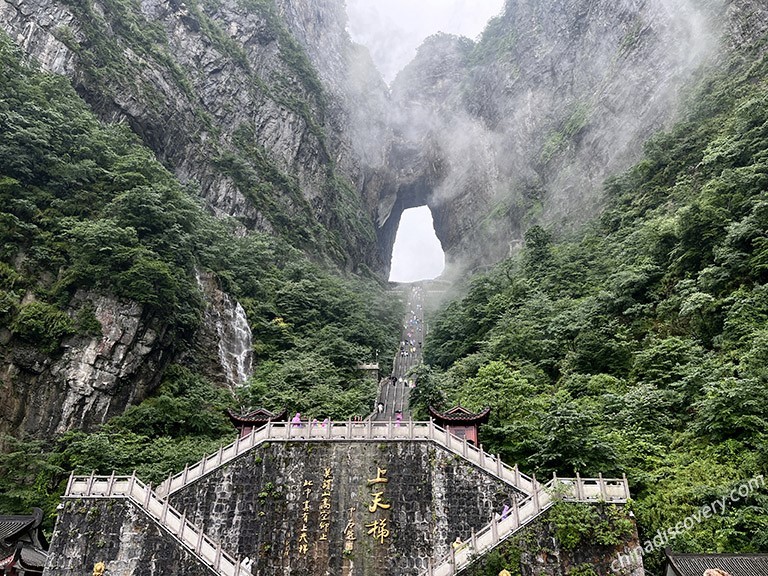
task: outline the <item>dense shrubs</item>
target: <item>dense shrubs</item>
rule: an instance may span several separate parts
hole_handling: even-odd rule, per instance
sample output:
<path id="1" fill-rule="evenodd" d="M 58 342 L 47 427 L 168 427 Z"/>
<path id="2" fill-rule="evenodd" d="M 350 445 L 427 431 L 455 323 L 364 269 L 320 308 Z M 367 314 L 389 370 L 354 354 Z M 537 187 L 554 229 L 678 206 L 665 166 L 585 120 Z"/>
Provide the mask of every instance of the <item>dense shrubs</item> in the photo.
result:
<path id="1" fill-rule="evenodd" d="M 766 254 L 768 219 L 765 198 L 768 170 L 768 99 L 764 94 L 768 59 L 742 66 L 737 60 L 728 74 L 710 74 L 686 119 L 648 143 L 644 159 L 633 169 L 607 183 L 605 212 L 577 238 L 558 238 L 540 226 L 529 229 L 523 252 L 482 277 L 472 279 L 463 297 L 450 304 L 434 318 L 425 349 L 431 385 L 444 388 L 449 406 L 458 401 L 472 408 L 490 405 L 494 412 L 480 439 L 488 449 L 514 459 L 524 469 L 540 473 L 628 474 L 643 539 L 676 522 L 738 484 L 767 471 L 763 453 L 768 441 L 768 376 Z M 724 514 L 708 519 L 674 542 L 675 549 L 693 551 L 768 551 L 767 542 L 754 527 L 768 524 L 768 495 L 763 489 L 732 505 Z M 652 570 L 658 558 L 645 559 Z"/>

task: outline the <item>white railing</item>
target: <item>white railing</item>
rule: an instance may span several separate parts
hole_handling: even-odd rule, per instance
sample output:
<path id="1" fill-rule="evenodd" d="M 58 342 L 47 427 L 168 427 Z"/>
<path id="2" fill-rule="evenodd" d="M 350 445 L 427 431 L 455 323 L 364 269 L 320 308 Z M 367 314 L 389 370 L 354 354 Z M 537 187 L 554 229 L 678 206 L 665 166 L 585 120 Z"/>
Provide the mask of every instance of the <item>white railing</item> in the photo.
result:
<path id="1" fill-rule="evenodd" d="M 202 562 L 222 576 L 251 576 L 251 572 L 232 556 L 221 549 L 221 545 L 204 534 L 202 529 L 189 522 L 185 515 L 169 505 L 168 499 L 160 500 L 152 490 L 150 485 L 146 485 L 137 478 L 134 473 L 130 476 L 98 476 L 70 477 L 64 497 L 69 498 L 126 498 L 136 504 Z"/>
<path id="2" fill-rule="evenodd" d="M 257 446 L 269 441 L 351 441 L 410 440 L 432 441 L 467 460 L 494 476 L 518 489 L 526 495 L 534 494 L 537 485 L 536 480 L 520 472 L 517 466 L 512 467 L 502 462 L 499 456 L 489 454 L 472 444 L 435 425 L 432 420 L 424 422 L 404 421 L 399 423 L 392 421 L 350 421 L 344 422 L 318 423 L 304 422 L 300 425 L 287 422 L 271 422 L 232 443 L 175 475 L 171 476 L 157 487 L 156 492 L 161 497 L 165 497 Z"/>
<path id="3" fill-rule="evenodd" d="M 561 501 L 596 503 L 600 502 L 617 503 L 626 503 L 630 496 L 626 476 L 620 479 L 588 478 L 554 478 L 520 503 L 514 502 L 513 507 L 509 514 L 501 520 L 493 519 L 491 523 L 476 533 L 472 533 L 469 539 L 434 563 L 430 558 L 428 568 L 421 576 L 452 576 L 470 564 L 533 521 L 556 502 Z"/>

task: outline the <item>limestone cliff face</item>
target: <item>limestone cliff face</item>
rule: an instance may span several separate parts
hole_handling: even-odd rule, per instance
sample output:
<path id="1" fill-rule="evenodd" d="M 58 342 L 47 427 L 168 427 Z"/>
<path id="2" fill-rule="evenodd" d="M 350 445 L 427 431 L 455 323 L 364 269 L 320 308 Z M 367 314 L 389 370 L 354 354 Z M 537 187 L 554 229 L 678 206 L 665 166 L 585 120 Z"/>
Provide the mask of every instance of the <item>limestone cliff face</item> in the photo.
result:
<path id="1" fill-rule="evenodd" d="M 147 0 L 131 3 L 118 0 L 0 0 L 0 25 L 43 69 L 68 76 L 81 95 L 104 120 L 127 123 L 177 176 L 199 191 L 211 212 L 238 221 L 237 233 L 260 230 L 276 233 L 305 250 L 329 257 L 349 269 L 365 266 L 386 273 L 401 211 L 427 203 L 432 209 L 437 232 L 453 263 L 493 262 L 518 246 L 525 228 L 535 221 L 570 227 L 598 210 L 602 180 L 636 160 L 645 139 L 674 118 L 679 92 L 697 68 L 725 46 L 737 48 L 763 36 L 768 28 L 767 8 L 758 0 L 511 0 L 477 43 L 444 35 L 430 38 L 388 91 L 365 50 L 349 41 L 342 0 L 218 0 L 214 2 Z M 46 356 L 3 340 L 2 395 L 11 431 L 34 430 L 44 434 L 72 427 L 89 428 L 144 397 L 176 353 L 167 346 L 166 329 L 134 304 L 90 296 L 102 322 L 102 335 L 73 338 L 61 357 Z M 239 345 L 237 303 L 210 282 L 206 323 L 195 341 L 199 348 L 217 352 L 200 360 L 200 369 L 235 386 L 243 376 L 235 358 L 245 361 L 244 351 L 218 354 L 222 347 Z M 222 322 L 233 330 L 218 330 Z"/>
<path id="2" fill-rule="evenodd" d="M 401 211 L 428 202 L 449 258 L 493 261 L 515 248 L 532 220 L 569 227 L 596 213 L 604 178 L 625 168 L 638 157 L 645 139 L 674 119 L 679 92 L 697 68 L 726 44 L 741 45 L 766 33 L 765 7 L 755 0 L 619 0 L 508 0 L 504 13 L 492 21 L 478 43 L 442 35 L 428 40 L 389 92 L 364 51 L 348 38 L 343 1 L 325 0 L 309 3 L 292 0 L 179 4 L 174 0 L 143 0 L 136 13 L 112 0 L 81 4 L 47 0 L 0 0 L 0 20 L 7 31 L 48 70 L 69 75 L 82 94 L 106 119 L 127 121 L 183 180 L 198 182 L 209 208 L 219 215 L 236 217 L 246 229 L 270 230 L 290 236 L 303 230 L 296 243 L 319 250 L 327 248 L 326 230 L 338 231 L 345 246 L 330 249 L 351 268 L 362 263 L 385 272 Z M 727 43 L 718 41 L 725 30 Z"/>
<path id="3" fill-rule="evenodd" d="M 87 305 L 101 327 L 94 334 L 70 337 L 64 341 L 62 355 L 47 355 L 38 349 L 15 342 L 3 347 L 0 363 L 0 399 L 4 413 L 2 432 L 22 433 L 44 438 L 71 429 L 89 429 L 122 412 L 131 403 L 144 397 L 157 382 L 172 353 L 165 326 L 136 303 L 78 291 L 70 305 L 72 315 Z"/>
<path id="4" fill-rule="evenodd" d="M 768 49 L 764 42 L 760 42 L 768 33 L 768 7 L 765 3 L 758 0 L 728 0 L 726 16 L 727 29 L 726 38 L 733 49 L 741 49 L 752 47 L 762 52 Z"/>
<path id="5" fill-rule="evenodd" d="M 239 221 L 238 234 L 257 229 L 279 234 L 298 247 L 330 257 L 349 269 L 364 265 L 381 270 L 372 220 L 362 194 L 367 177 L 364 156 L 384 158 L 380 143 L 361 143 L 360 134 L 370 134 L 373 125 L 385 132 L 386 87 L 364 51 L 353 45 L 346 34 L 343 4 L 331 0 L 321 3 L 222 0 L 201 5 L 170 0 L 148 0 L 133 4 L 112 1 L 0 0 L 0 25 L 44 70 L 68 76 L 80 94 L 105 121 L 127 123 L 180 179 L 199 189 L 207 207 L 215 214 Z M 250 335 L 242 308 L 209 277 L 200 279 L 201 294 L 206 302 L 203 325 L 193 340 L 193 348 L 181 357 L 171 347 L 167 327 L 133 303 L 91 296 L 104 333 L 68 340 L 64 353 L 46 354 L 4 337 L 2 365 L 3 431 L 47 436 L 71 428 L 90 429 L 151 392 L 169 361 L 182 361 L 223 384 L 236 387 L 250 375 Z"/>
<path id="6" fill-rule="evenodd" d="M 48 70 L 68 75 L 80 93 L 106 121 L 126 121 L 182 180 L 195 182 L 213 213 L 237 218 L 245 228 L 278 232 L 302 246 L 326 252 L 329 231 L 342 231 L 343 246 L 331 254 L 352 269 L 361 264 L 380 268 L 371 219 L 360 199 L 361 166 L 351 134 L 356 118 L 348 112 L 361 110 L 345 100 L 359 99 L 360 92 L 385 94 L 386 87 L 346 35 L 344 5 L 334 1 L 309 5 L 303 2 L 224 1 L 210 4 L 180 3 L 173 0 L 145 0 L 135 7 L 114 2 L 71 3 L 48 0 L 1 0 L 0 21 L 7 32 Z M 371 99 L 362 117 L 375 118 L 383 115 Z"/>
<path id="7" fill-rule="evenodd" d="M 721 11 L 717 2 L 705 6 L 681 0 L 587 0 L 509 0 L 504 13 L 490 23 L 477 46 L 459 38 L 435 37 L 424 43 L 415 59 L 393 83 L 393 99 L 403 112 L 398 132 L 426 170 L 436 173 L 424 184 L 409 180 L 433 208 L 438 235 L 452 260 L 494 261 L 513 250 L 532 221 L 571 227 L 596 213 L 604 178 L 626 168 L 640 156 L 643 141 L 674 118 L 680 90 L 718 47 L 718 30 L 712 21 Z M 409 194 L 409 185 L 401 185 L 393 205 Z"/>

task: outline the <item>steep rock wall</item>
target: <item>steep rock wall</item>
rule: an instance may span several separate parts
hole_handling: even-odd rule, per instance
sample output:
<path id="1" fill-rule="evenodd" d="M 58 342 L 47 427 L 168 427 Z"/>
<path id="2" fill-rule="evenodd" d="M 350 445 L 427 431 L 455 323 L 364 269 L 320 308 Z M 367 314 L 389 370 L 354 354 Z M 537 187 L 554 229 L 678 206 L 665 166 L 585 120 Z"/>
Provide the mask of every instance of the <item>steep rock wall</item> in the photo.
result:
<path id="1" fill-rule="evenodd" d="M 376 252 L 374 228 L 359 192 L 365 179 L 356 144 L 346 135 L 348 123 L 361 133 L 363 120 L 382 116 L 381 103 L 361 95 L 378 91 L 386 98 L 386 89 L 366 55 L 348 41 L 342 4 L 327 1 L 320 11 L 301 2 L 221 2 L 204 4 L 151 0 L 133 4 L 113 1 L 75 2 L 44 0 L 0 0 L 0 25 L 44 70 L 68 76 L 80 94 L 105 121 L 126 122 L 178 177 L 200 191 L 208 208 L 217 215 L 239 220 L 238 234 L 257 229 L 273 232 L 319 256 L 326 255 L 347 267 L 382 268 Z M 95 304 L 104 334 L 73 337 L 66 342 L 64 352 L 45 353 L 12 340 L 7 330 L 2 333 L 2 409 L 0 431 L 44 437 L 72 428 L 90 429 L 145 397 L 159 381 L 169 361 L 185 362 L 215 381 L 237 387 L 250 375 L 250 340 L 242 308 L 209 277 L 200 286 L 206 303 L 203 324 L 184 357 L 177 357 L 166 326 L 135 304 L 104 296 Z M 298 40 L 322 58 L 312 66 Z M 366 102 L 367 110 L 350 106 L 345 98 Z M 332 77 L 349 75 L 349 80 L 333 84 Z M 73 301 L 71 315 L 80 305 Z"/>
<path id="2" fill-rule="evenodd" d="M 124 411 L 125 407 L 143 398 L 156 383 L 174 353 L 166 334 L 167 327 L 136 303 L 80 291 L 76 294 L 70 305 L 70 314 L 74 316 L 83 308 L 91 310 L 100 327 L 94 333 L 72 336 L 64 340 L 61 355 L 48 354 L 38 348 L 18 342 L 4 341 L 0 361 L 0 432 L 46 437 L 72 429 L 89 429 Z"/>
<path id="3" fill-rule="evenodd" d="M 179 545 L 175 537 L 159 527 L 141 510 L 127 500 L 93 500 L 84 501 L 70 500 L 63 503 L 56 526 L 56 536 L 52 541 L 44 574 L 48 576 L 69 576 L 73 574 L 90 574 L 97 563 L 104 562 L 107 567 L 107 574 L 118 575 L 138 574 L 176 576 L 215 576 L 216 572 L 202 563 Z"/>
<path id="4" fill-rule="evenodd" d="M 495 261 L 515 248 L 531 221 L 556 224 L 558 229 L 575 225 L 596 213 L 604 178 L 628 167 L 639 156 L 644 141 L 674 118 L 680 90 L 718 47 L 718 28 L 712 23 L 721 12 L 720 3 L 696 4 L 681 0 L 590 0 L 582 3 L 569 0 L 509 0 L 504 13 L 492 21 L 476 46 L 459 38 L 434 37 L 425 42 L 414 61 L 394 80 L 392 98 L 403 114 L 399 130 L 407 146 L 417 149 L 418 163 L 438 173 L 427 186 L 416 185 L 435 215 L 436 230 L 451 261 Z M 407 186 L 398 190 L 393 206 L 409 203 L 399 198 L 411 193 Z M 394 210 L 390 217 L 397 220 L 400 215 Z"/>
<path id="5" fill-rule="evenodd" d="M 83 3 L 31 0 L 3 0 L 0 4 L 0 21 L 8 34 L 49 71 L 68 75 L 84 99 L 107 121 L 125 121 L 181 180 L 197 184 L 208 206 L 216 215 L 236 217 L 245 229 L 274 231 L 301 247 L 328 254 L 351 269 L 364 264 L 375 269 L 380 268 L 372 222 L 359 195 L 362 179 L 356 147 L 347 134 L 348 107 L 339 99 L 359 97 L 359 91 L 386 90 L 382 82 L 376 87 L 371 65 L 351 43 L 344 29 L 345 15 L 338 2 L 328 2 L 325 11 L 299 2 L 238 2 L 231 0 L 205 4 L 164 0 L 146 0 L 136 6 L 111 0 Z M 336 83 L 323 82 L 289 27 L 318 55 L 328 55 L 317 65 L 326 78 L 336 77 Z M 381 117 L 384 112 L 371 105 L 364 114 L 369 118 Z"/>
<path id="6" fill-rule="evenodd" d="M 238 234 L 255 228 L 280 234 L 311 252 L 329 255 L 350 269 L 364 265 L 386 273 L 401 211 L 425 203 L 431 207 L 437 232 L 453 264 L 494 261 L 515 249 L 531 221 L 571 225 L 596 212 L 603 179 L 636 159 L 645 138 L 673 118 L 679 89 L 718 44 L 709 16 L 721 14 L 720 0 L 690 6 L 685 0 L 540 0 L 511 0 L 478 43 L 443 35 L 430 39 L 394 84 L 392 99 L 365 51 L 348 40 L 343 4 L 338 0 L 309 3 L 292 0 L 225 0 L 208 3 L 144 0 L 134 5 L 116 1 L 0 0 L 0 24 L 44 69 L 68 76 L 82 95 L 106 121 L 127 122 L 179 177 L 199 188 L 211 212 L 239 220 Z M 10 342 L 4 332 L 1 368 L 4 430 L 48 433 L 73 427 L 89 428 L 146 396 L 171 358 L 164 327 L 130 303 L 100 303 L 104 334 L 71 338 L 63 355 L 54 358 Z M 729 0 L 724 20 L 731 48 L 747 47 L 768 30 L 766 7 L 756 0 Z M 210 305 L 197 344 L 211 351 L 227 338 L 215 326 L 223 316 Z M 209 375 L 239 380 L 214 357 L 202 360 Z M 209 300 L 233 302 L 223 293 Z"/>
<path id="7" fill-rule="evenodd" d="M 293 0 L 180 4 L 169 0 L 144 0 L 136 14 L 109 0 L 94 3 L 91 9 L 50 0 L 1 0 L 0 18 L 6 30 L 47 69 L 69 75 L 87 100 L 109 120 L 126 120 L 182 179 L 198 182 L 211 211 L 237 217 L 245 227 L 296 236 L 297 244 L 331 252 L 351 268 L 362 264 L 386 273 L 401 211 L 426 203 L 432 210 L 438 234 L 451 260 L 494 261 L 515 249 L 531 221 L 571 228 L 598 211 L 604 178 L 624 169 L 640 155 L 643 141 L 674 118 L 680 92 L 700 65 L 725 46 L 741 46 L 766 33 L 765 7 L 754 0 L 622 0 L 618 3 L 605 0 L 508 0 L 503 14 L 491 22 L 479 42 L 440 36 L 430 39 L 393 84 L 392 99 L 364 49 L 353 45 L 348 36 L 343 1 L 327 0 L 310 4 Z M 326 230 L 338 231 L 343 246 L 327 246 Z M 130 35 L 138 27 L 147 29 L 146 46 Z M 109 58 L 96 49 L 108 38 Z M 724 28 L 727 42 L 717 40 Z"/>

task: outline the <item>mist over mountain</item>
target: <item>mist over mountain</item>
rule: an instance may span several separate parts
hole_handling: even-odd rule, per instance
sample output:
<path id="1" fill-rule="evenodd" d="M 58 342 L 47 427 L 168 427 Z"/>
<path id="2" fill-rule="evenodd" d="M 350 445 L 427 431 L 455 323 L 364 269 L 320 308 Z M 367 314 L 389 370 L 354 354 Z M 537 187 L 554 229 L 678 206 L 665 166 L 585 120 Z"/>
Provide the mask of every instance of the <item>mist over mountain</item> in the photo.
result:
<path id="1" fill-rule="evenodd" d="M 451 278 L 471 279 L 474 271 L 498 265 L 490 280 L 481 277 L 467 301 L 451 307 L 436 333 L 430 361 L 458 381 L 477 382 L 482 368 L 520 371 L 527 379 L 555 386 L 580 365 L 588 377 L 603 375 L 647 385 L 629 358 L 645 358 L 639 344 L 658 337 L 693 338 L 676 351 L 687 359 L 731 341 L 751 349 L 752 371 L 764 349 L 733 326 L 731 290 L 763 285 L 764 261 L 748 252 L 760 246 L 761 211 L 752 199 L 765 190 L 756 156 L 764 102 L 750 91 L 763 86 L 768 9 L 761 0 L 510 0 L 477 41 L 446 34 L 430 36 L 388 88 L 364 47 L 351 42 L 343 0 L 140 0 L 0 0 L 0 428 L 8 454 L 22 437 L 41 441 L 70 468 L 138 466 L 153 478 L 163 478 L 231 432 L 222 410 L 257 405 L 347 418 L 368 411 L 376 386 L 360 375 L 358 364 L 387 356 L 396 349 L 403 305 L 385 283 L 400 216 L 407 208 L 429 205 Z M 602 326 L 563 327 L 553 300 L 585 297 L 575 287 L 592 260 L 586 248 L 559 270 L 575 283 L 542 295 L 529 286 L 554 281 L 544 269 L 560 255 L 556 243 L 603 221 L 619 245 L 650 212 L 711 181 L 713 198 L 648 225 L 648 249 L 623 270 L 620 254 L 604 266 L 617 302 L 631 302 Z M 546 470 L 568 461 L 504 445 L 504 450 Z M 744 183 L 750 199 L 728 204 L 719 177 Z M 522 295 L 534 295 L 521 307 L 552 330 L 541 332 L 516 316 Z M 681 300 L 653 318 L 658 296 L 679 289 Z M 54 498 L 61 472 L 47 470 L 47 497 Z M 515 331 L 522 326 L 520 339 L 538 343 L 515 357 Z M 601 276 L 588 302 L 605 304 Z M 37 493 L 8 497 L 16 508 L 32 502 Z M 746 145 L 730 133 L 712 136 L 720 128 L 752 137 Z M 598 384 L 572 378 L 574 389 Z M 703 237 L 704 251 L 684 244 Z M 665 326 L 662 335 L 645 332 L 648 326 Z M 570 355 L 555 358 L 553 341 Z M 673 309 L 682 315 L 671 320 L 662 313 Z M 699 140 L 687 143 L 684 126 Z"/>

